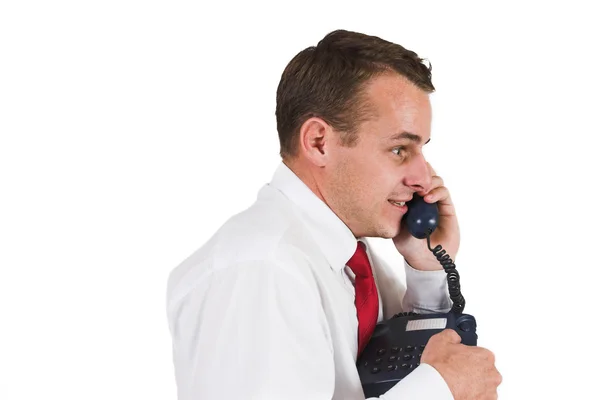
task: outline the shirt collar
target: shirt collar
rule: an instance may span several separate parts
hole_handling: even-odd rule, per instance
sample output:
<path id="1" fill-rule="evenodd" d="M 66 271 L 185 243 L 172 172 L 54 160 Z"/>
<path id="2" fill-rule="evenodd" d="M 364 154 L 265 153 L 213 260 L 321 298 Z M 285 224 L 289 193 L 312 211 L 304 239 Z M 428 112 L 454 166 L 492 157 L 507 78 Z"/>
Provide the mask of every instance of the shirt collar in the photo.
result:
<path id="1" fill-rule="evenodd" d="M 346 264 L 356 251 L 358 239 L 367 244 L 361 237 L 357 239 L 348 227 L 332 210 L 329 206 L 316 196 L 300 178 L 284 163 L 280 162 L 269 185 L 278 190 L 298 207 L 304 216 L 304 221 L 312 235 L 320 246 L 332 269 L 336 271 L 343 269 Z"/>

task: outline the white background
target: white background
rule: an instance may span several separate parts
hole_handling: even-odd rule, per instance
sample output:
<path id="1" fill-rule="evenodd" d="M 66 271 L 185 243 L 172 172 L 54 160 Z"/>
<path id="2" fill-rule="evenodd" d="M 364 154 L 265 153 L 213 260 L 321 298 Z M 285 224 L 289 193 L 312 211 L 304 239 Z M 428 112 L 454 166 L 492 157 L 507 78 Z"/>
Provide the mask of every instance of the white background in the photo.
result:
<path id="1" fill-rule="evenodd" d="M 425 154 L 451 191 L 461 222 L 462 246 L 456 259 L 469 312 L 478 318 L 479 344 L 494 351 L 503 380 L 500 399 L 600 398 L 598 383 L 598 254 L 599 90 L 598 21 L 590 2 L 538 3 L 443 2 L 275 3 L 271 5 L 248 2 L 203 5 L 198 2 L 136 1 L 3 1 L 0 8 L 0 399 L 176 399 L 165 306 L 166 279 L 170 270 L 203 244 L 226 219 L 252 204 L 260 187 L 269 181 L 280 159 L 275 120 L 275 91 L 284 66 L 299 51 L 318 42 L 328 32 L 340 28 L 371 34 L 403 45 L 431 61 L 435 87 L 432 139 Z M 399 257 L 385 240 L 377 245 L 389 258 Z"/>

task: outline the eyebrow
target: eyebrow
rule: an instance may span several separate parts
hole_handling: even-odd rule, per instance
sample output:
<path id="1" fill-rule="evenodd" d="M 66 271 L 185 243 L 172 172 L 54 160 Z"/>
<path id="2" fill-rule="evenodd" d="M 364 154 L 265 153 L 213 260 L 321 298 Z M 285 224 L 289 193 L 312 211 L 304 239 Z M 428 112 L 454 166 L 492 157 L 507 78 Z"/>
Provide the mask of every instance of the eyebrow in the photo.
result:
<path id="1" fill-rule="evenodd" d="M 395 134 L 390 137 L 389 136 L 389 141 L 396 141 L 404 139 L 407 139 L 417 143 L 420 143 L 422 139 L 421 136 L 409 132 L 403 131 L 405 132 Z M 431 139 L 430 137 L 424 144 L 424 145 L 428 143 Z"/>

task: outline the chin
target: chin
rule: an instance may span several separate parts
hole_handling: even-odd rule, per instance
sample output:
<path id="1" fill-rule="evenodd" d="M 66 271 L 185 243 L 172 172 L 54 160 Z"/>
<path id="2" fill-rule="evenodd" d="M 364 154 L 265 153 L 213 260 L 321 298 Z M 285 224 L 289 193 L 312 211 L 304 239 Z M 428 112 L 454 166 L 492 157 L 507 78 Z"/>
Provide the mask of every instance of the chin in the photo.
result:
<path id="1" fill-rule="evenodd" d="M 400 231 L 400 227 L 395 227 L 395 225 L 388 224 L 386 225 L 381 225 L 375 237 L 385 238 L 388 239 L 397 236 Z"/>

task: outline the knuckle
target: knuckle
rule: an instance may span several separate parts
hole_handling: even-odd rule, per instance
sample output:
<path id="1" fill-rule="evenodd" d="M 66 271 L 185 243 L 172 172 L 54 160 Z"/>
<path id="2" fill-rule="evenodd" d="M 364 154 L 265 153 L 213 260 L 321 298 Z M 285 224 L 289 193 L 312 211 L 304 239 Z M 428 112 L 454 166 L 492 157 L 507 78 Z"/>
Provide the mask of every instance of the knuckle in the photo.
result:
<path id="1" fill-rule="evenodd" d="M 482 358 L 486 361 L 493 363 L 495 362 L 495 356 L 493 352 L 486 348 L 480 347 L 480 353 Z"/>
<path id="2" fill-rule="evenodd" d="M 502 383 L 503 379 L 502 375 L 497 371 L 496 370 L 495 382 L 496 386 L 498 386 Z"/>

